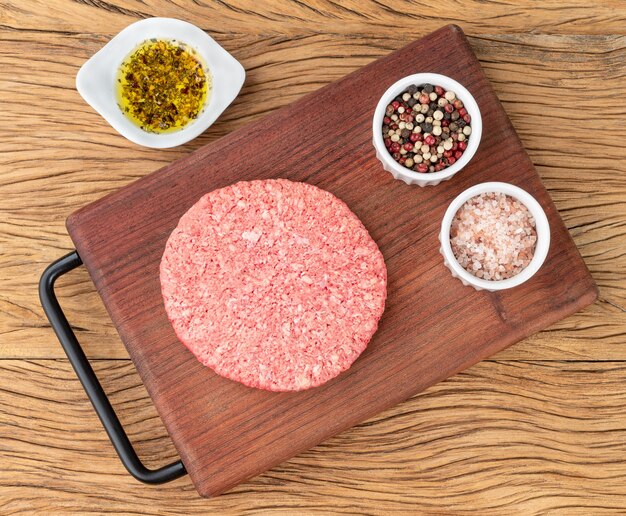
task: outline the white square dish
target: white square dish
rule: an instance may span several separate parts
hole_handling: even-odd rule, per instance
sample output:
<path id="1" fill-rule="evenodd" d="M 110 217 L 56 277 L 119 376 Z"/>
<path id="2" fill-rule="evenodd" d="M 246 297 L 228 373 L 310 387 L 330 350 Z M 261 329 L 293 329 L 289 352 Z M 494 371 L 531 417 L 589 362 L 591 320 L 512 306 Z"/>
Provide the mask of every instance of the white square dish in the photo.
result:
<path id="1" fill-rule="evenodd" d="M 187 22 L 170 18 L 149 18 L 132 24 L 119 33 L 81 67 L 76 78 L 76 88 L 85 101 L 93 108 L 118 132 L 132 142 L 143 146 L 155 148 L 169 148 L 183 144 L 195 138 L 205 131 L 234 100 L 242 87 L 245 79 L 245 70 L 241 64 L 201 29 Z M 133 123 L 122 111 L 117 102 L 115 89 L 117 72 L 124 58 L 141 43 L 151 38 L 170 39 L 183 42 L 196 50 L 206 65 L 212 78 L 211 88 L 204 108 L 197 118 L 179 131 L 164 133 L 152 133 L 145 131 Z"/>

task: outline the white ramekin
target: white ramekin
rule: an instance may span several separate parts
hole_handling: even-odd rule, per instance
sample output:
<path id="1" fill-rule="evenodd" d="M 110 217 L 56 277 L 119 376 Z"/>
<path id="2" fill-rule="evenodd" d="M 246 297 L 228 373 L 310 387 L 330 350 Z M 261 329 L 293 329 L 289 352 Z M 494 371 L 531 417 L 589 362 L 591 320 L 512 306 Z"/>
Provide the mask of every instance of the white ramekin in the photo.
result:
<path id="1" fill-rule="evenodd" d="M 119 33 L 81 67 L 76 78 L 77 90 L 87 103 L 93 108 L 118 132 L 129 140 L 137 144 L 154 148 L 168 148 L 183 144 L 198 136 L 209 127 L 237 96 L 245 80 L 245 71 L 242 65 L 215 41 L 202 30 L 187 22 L 170 18 L 149 18 L 131 24 Z M 208 68 L 212 81 L 206 104 L 197 119 L 178 131 L 166 133 L 151 133 L 143 130 L 129 119 L 118 106 L 115 89 L 118 69 L 125 57 L 141 43 L 152 38 L 172 39 L 185 43 L 196 50 Z"/>
<path id="2" fill-rule="evenodd" d="M 468 164 L 478 148 L 482 133 L 482 121 L 479 108 L 475 100 L 468 90 L 455 80 L 443 75 L 432 73 L 418 73 L 401 79 L 388 88 L 381 98 L 375 110 L 373 121 L 373 142 L 377 157 L 381 162 L 384 169 L 392 174 L 394 178 L 402 180 L 408 184 L 416 184 L 420 186 L 435 185 L 450 178 Z M 439 172 L 427 173 L 419 173 L 405 167 L 395 161 L 385 146 L 382 134 L 382 127 L 387 105 L 396 97 L 410 86 L 423 84 L 439 85 L 447 90 L 452 90 L 463 103 L 471 118 L 471 135 L 467 141 L 468 145 L 461 158 L 452 165 Z"/>
<path id="3" fill-rule="evenodd" d="M 443 218 L 439 237 L 441 245 L 439 250 L 443 256 L 444 262 L 454 277 L 458 278 L 464 285 L 473 287 L 477 290 L 497 291 L 514 287 L 523 283 L 529 279 L 540 269 L 547 255 L 550 244 L 550 226 L 544 210 L 536 200 L 528 193 L 522 189 L 509 183 L 495 182 L 486 182 L 474 186 L 462 192 L 450 204 Z M 450 231 L 452 220 L 457 212 L 465 202 L 477 195 L 488 192 L 503 193 L 516 199 L 526 206 L 536 222 L 537 242 L 533 258 L 527 267 L 514 277 L 503 280 L 487 280 L 478 278 L 467 271 L 458 263 L 452 251 L 450 241 Z"/>

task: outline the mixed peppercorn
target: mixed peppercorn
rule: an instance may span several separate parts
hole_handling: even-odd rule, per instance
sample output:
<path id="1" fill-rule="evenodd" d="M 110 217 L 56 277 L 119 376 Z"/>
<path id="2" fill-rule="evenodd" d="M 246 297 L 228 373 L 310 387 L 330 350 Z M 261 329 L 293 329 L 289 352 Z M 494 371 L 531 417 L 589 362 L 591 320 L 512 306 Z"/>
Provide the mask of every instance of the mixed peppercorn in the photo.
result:
<path id="1" fill-rule="evenodd" d="M 438 172 L 454 164 L 463 154 L 467 147 L 467 143 L 471 134 L 471 118 L 463 103 L 454 92 L 432 84 L 410 86 L 387 106 L 383 120 L 382 133 L 385 145 L 394 160 L 409 169 L 422 173 Z"/>

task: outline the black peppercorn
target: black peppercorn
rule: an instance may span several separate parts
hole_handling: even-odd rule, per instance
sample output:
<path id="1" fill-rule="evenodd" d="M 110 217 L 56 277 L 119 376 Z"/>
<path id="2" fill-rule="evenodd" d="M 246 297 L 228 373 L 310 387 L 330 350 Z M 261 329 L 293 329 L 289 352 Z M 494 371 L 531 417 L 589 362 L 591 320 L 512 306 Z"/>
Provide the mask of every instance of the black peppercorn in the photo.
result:
<path id="1" fill-rule="evenodd" d="M 423 122 L 425 123 L 420 124 L 420 126 L 423 132 L 426 133 L 431 133 L 433 128 L 433 127 L 431 123 Z"/>
<path id="2" fill-rule="evenodd" d="M 432 84 L 424 84 L 423 86 L 423 90 L 427 93 L 429 94 L 433 92 L 434 90 L 434 88 Z"/>
<path id="3" fill-rule="evenodd" d="M 409 86 L 407 91 L 412 95 L 418 91 L 418 89 L 417 85 L 414 84 Z"/>
<path id="4" fill-rule="evenodd" d="M 415 106 L 415 105 L 417 102 L 417 100 L 412 97 L 408 100 L 408 105 L 411 107 Z"/>
<path id="5" fill-rule="evenodd" d="M 411 131 L 408 129 L 403 129 L 401 132 L 402 139 L 403 138 L 409 138 Z"/>
<path id="6" fill-rule="evenodd" d="M 445 112 L 443 118 L 446 120 L 450 120 L 451 118 L 451 117 L 450 113 Z"/>

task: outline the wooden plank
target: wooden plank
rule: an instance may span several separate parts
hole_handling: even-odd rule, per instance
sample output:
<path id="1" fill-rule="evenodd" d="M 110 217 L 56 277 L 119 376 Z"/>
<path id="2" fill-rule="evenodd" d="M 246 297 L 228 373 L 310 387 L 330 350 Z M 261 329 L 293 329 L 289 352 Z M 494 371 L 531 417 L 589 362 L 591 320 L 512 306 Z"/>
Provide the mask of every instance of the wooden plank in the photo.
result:
<path id="1" fill-rule="evenodd" d="M 621 0 L 606 0 L 590 3 L 583 0 L 548 0 L 540 2 L 507 0 L 487 3 L 476 0 L 427 0 L 420 2 L 397 0 L 392 3 L 375 0 L 351 0 L 340 2 L 325 0 L 314 0 L 310 2 L 276 0 L 270 3 L 250 0 L 238 0 L 175 2 L 164 0 L 118 0 L 74 2 L 70 0 L 30 0 L 26 3 L 19 0 L 1 0 L 0 5 L 0 25 L 20 29 L 51 30 L 76 33 L 92 32 L 96 28 L 104 27 L 115 33 L 137 19 L 152 16 L 165 16 L 183 18 L 213 33 L 283 34 L 298 35 L 305 33 L 348 34 L 397 34 L 408 40 L 424 35 L 448 23 L 461 23 L 467 31 L 487 33 L 534 32 L 548 33 L 611 34 L 624 34 L 626 26 L 626 6 Z"/>
<path id="2" fill-rule="evenodd" d="M 108 39 L 98 34 L 77 36 L 29 31 L 18 33 L 0 30 L 0 94 L 15 101 L 2 105 L 6 115 L 0 121 L 5 137 L 0 143 L 0 189 L 3 201 L 0 205 L 0 272 L 4 289 L 0 294 L 0 357 L 62 357 L 62 351 L 48 329 L 32 286 L 47 263 L 72 248 L 62 223 L 73 210 L 249 122 L 402 45 L 402 37 L 365 38 L 324 35 L 296 38 L 253 36 L 220 36 L 221 42 L 241 60 L 248 71 L 248 82 L 238 100 L 204 136 L 182 149 L 161 151 L 139 148 L 119 137 L 82 101 L 73 86 L 73 76 L 80 65 Z M 626 71 L 626 37 L 522 35 L 472 37 L 471 43 L 600 288 L 600 302 L 551 329 L 506 351 L 502 358 L 617 360 L 626 358 L 626 257 L 619 250 L 626 247 L 626 217 L 620 201 L 626 196 L 626 148 L 618 142 L 623 123 L 610 99 L 626 95 L 626 85 L 620 78 Z M 126 353 L 85 271 L 78 271 L 62 283 L 63 301 L 90 357 L 127 357 Z M 584 125 L 570 121 L 572 105 L 589 117 Z M 41 69 L 32 69 L 22 55 L 42 55 Z M 610 92 L 609 99 L 592 93 L 581 103 L 581 92 Z M 568 124 L 566 130 L 551 131 L 547 138 L 543 130 Z M 528 70 L 532 70 L 533 81 L 528 82 Z M 595 134 L 603 134 L 602 145 Z"/>
<path id="3" fill-rule="evenodd" d="M 459 27 L 447 26 L 291 105 L 71 214 L 67 221 L 68 230 L 200 494 L 212 497 L 443 379 L 585 307 L 597 297 L 594 283 Z M 385 257 L 389 281 L 386 309 L 378 330 L 360 359 L 345 373 L 321 387 L 306 392 L 277 394 L 241 387 L 201 366 L 177 339 L 163 308 L 158 272 L 165 242 L 181 216 L 206 192 L 241 180 L 276 177 L 311 183 L 340 196 L 363 221 Z M 397 181 L 383 171 L 371 146 L 371 115 L 387 85 L 418 68 L 444 73 L 462 82 L 473 93 L 482 115 L 484 132 L 476 156 L 458 176 L 433 188 L 418 189 Z M 452 198 L 471 185 L 495 179 L 521 185 L 542 204 L 550 223 L 551 241 L 547 260 L 532 281 L 511 290 L 490 294 L 463 287 L 443 265 L 439 250 L 440 219 Z M 228 453 L 216 449 L 215 443 L 223 443 Z M 200 422 L 220 420 L 210 426 Z M 343 125 L 340 135 L 333 130 Z"/>
<path id="4" fill-rule="evenodd" d="M 272 512 L 287 514 L 360 514 L 419 513 L 540 514 L 591 514 L 616 513 L 626 508 L 626 465 L 622 459 L 626 451 L 626 363 L 483 362 L 409 400 L 213 500 L 198 499 L 188 477 L 155 488 L 134 481 L 123 469 L 67 361 L 1 360 L 0 365 L 0 511 L 3 515 L 66 514 L 254 514 Z M 141 457 L 154 466 L 175 458 L 175 452 L 130 361 L 95 361 L 95 368 Z"/>

